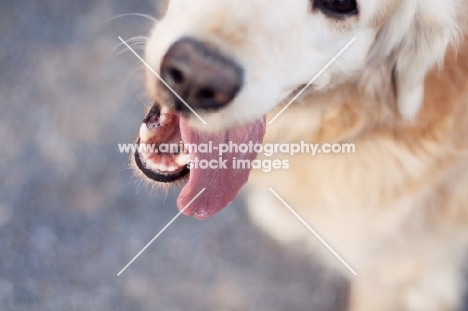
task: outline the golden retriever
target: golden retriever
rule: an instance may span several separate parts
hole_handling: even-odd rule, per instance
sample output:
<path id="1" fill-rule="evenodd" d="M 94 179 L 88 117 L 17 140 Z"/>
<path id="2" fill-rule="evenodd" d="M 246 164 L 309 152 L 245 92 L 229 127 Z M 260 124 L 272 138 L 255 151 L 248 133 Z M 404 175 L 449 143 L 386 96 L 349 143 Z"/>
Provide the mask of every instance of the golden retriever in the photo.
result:
<path id="1" fill-rule="evenodd" d="M 155 25 L 148 39 L 145 60 L 153 70 L 148 70 L 146 77 L 148 92 L 154 102 L 141 127 L 137 142 L 141 145 L 184 142 L 195 145 L 210 143 L 214 145 L 250 143 L 352 143 L 357 147 L 354 154 L 281 154 L 276 157 L 288 166 L 264 173 L 251 167 L 233 168 L 236 158 L 253 161 L 257 155 L 252 151 L 230 150 L 221 156 L 226 168 L 193 166 L 193 161 L 203 159 L 210 163 L 219 159 L 216 151 L 137 151 L 132 158 L 142 175 L 157 184 L 187 182 L 178 199 L 178 206 L 187 214 L 203 220 L 219 212 L 234 199 L 251 174 L 249 197 L 249 213 L 256 224 L 280 241 L 300 241 L 320 254 L 326 264 L 349 276 L 351 283 L 349 311 L 431 311 L 456 310 L 460 307 L 463 291 L 462 265 L 468 244 L 468 88 L 468 40 L 466 24 L 468 0 L 251 0 L 242 2 L 231 0 L 170 0 L 164 18 Z M 267 189 L 273 188 L 358 274 L 353 276 Z M 307 91 L 268 126 L 286 101 L 305 87 Z M 333 63 L 329 63 L 353 38 L 356 39 Z M 313 82 L 309 83 L 326 64 L 330 65 Z M 205 187 L 205 191 L 196 201 L 191 200 Z"/>

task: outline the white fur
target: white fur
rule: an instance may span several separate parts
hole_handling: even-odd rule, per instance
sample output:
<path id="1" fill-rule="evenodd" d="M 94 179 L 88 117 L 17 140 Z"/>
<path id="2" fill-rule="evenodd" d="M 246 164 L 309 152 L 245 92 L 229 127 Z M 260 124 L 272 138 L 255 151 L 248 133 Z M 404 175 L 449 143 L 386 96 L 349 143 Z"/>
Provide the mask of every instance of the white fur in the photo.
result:
<path id="1" fill-rule="evenodd" d="M 448 45 L 457 39 L 458 29 L 456 19 L 462 0 L 441 1 L 437 0 L 358 0 L 360 13 L 358 18 L 351 17 L 342 21 L 333 19 L 311 9 L 311 0 L 290 0 L 286 3 L 281 0 L 251 0 L 240 3 L 236 0 L 171 0 L 165 18 L 153 29 L 147 45 L 146 59 L 155 70 L 159 69 L 161 60 L 170 45 L 182 37 L 191 36 L 215 44 L 239 62 L 246 72 L 245 84 L 239 96 L 225 109 L 216 114 L 201 115 L 210 125 L 201 127 L 197 118 L 192 118 L 192 124 L 206 130 L 236 126 L 260 118 L 275 107 L 297 87 L 310 81 L 354 36 L 358 40 L 344 53 L 318 78 L 308 91 L 321 91 L 329 89 L 352 79 L 361 79 L 361 74 L 367 70 L 384 65 L 387 70 L 396 70 L 397 105 L 403 117 L 413 121 L 421 107 L 423 98 L 423 85 L 425 74 L 437 64 L 441 63 Z M 156 78 L 148 74 L 150 93 L 155 93 Z M 380 25 L 374 21 L 380 19 L 384 20 Z M 381 89 L 371 89 L 375 93 L 379 93 Z M 385 72 L 389 77 L 392 72 Z"/>

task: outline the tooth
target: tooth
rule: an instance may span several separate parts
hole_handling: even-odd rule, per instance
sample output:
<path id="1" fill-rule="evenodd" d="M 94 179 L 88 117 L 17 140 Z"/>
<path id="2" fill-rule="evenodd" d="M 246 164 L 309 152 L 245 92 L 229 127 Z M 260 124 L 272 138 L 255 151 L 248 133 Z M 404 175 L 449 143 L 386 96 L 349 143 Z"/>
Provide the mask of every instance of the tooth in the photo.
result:
<path id="1" fill-rule="evenodd" d="M 168 120 L 168 118 L 167 114 L 161 114 L 160 119 L 160 123 L 163 127 L 165 125 L 167 120 Z"/>
<path id="2" fill-rule="evenodd" d="M 191 159 L 190 154 L 181 154 L 175 158 L 175 162 L 180 166 L 185 166 Z"/>
<path id="3" fill-rule="evenodd" d="M 140 141 L 144 142 L 147 141 L 153 136 L 151 130 L 147 128 L 147 125 L 143 123 L 140 128 L 139 134 L 140 138 Z"/>
<path id="4" fill-rule="evenodd" d="M 173 165 L 169 167 L 168 166 L 168 171 L 171 172 L 173 172 L 177 170 L 179 168 L 177 166 Z"/>
<path id="5" fill-rule="evenodd" d="M 166 172 L 168 171 L 168 167 L 164 164 L 159 164 L 158 166 L 158 170 L 162 172 Z"/>

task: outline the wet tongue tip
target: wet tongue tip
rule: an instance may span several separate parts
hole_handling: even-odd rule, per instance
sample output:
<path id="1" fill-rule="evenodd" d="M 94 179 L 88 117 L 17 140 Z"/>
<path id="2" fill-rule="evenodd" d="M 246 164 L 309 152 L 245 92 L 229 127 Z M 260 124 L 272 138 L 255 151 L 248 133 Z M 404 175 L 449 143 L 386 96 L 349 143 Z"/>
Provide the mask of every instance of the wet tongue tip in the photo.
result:
<path id="1" fill-rule="evenodd" d="M 192 216 L 198 219 L 206 219 L 211 217 L 220 211 L 234 200 L 242 186 L 247 182 L 250 171 L 250 169 L 237 169 L 233 168 L 233 157 L 240 157 L 239 153 L 231 152 L 223 155 L 223 160 L 227 160 L 225 168 L 210 169 L 192 168 L 190 172 L 188 183 L 183 188 L 177 201 L 177 205 L 180 211 L 184 209 L 184 215 Z M 265 118 L 246 125 L 228 130 L 224 133 L 218 134 L 212 134 L 200 133 L 190 127 L 186 119 L 180 118 L 180 128 L 183 141 L 187 144 L 199 146 L 211 142 L 214 147 L 229 141 L 235 144 L 247 143 L 251 140 L 254 144 L 262 142 L 265 132 Z M 219 160 L 218 150 L 208 153 L 202 153 L 199 151 L 191 154 L 192 160 L 196 158 L 199 160 Z M 248 153 L 242 158 L 252 161 L 256 158 L 256 153 Z M 198 195 L 203 188 L 207 189 L 187 207 L 191 200 Z"/>
<path id="2" fill-rule="evenodd" d="M 225 207 L 232 203 L 237 195 L 238 191 L 247 179 L 243 180 L 241 185 L 238 185 L 230 190 L 222 192 L 220 188 L 215 185 L 210 188 L 208 188 L 188 206 L 187 205 L 204 189 L 192 184 L 189 182 L 183 189 L 177 201 L 177 205 L 184 215 L 191 216 L 201 220 L 207 219 L 215 215 Z"/>

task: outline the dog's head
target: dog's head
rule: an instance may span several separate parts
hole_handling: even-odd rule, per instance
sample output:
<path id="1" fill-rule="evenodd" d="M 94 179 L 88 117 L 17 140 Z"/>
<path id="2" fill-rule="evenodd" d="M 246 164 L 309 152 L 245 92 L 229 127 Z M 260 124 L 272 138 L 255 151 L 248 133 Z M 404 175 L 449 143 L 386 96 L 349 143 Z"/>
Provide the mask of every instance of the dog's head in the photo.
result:
<path id="1" fill-rule="evenodd" d="M 211 141 L 215 144 L 230 142 L 261 142 L 265 130 L 264 116 L 289 96 L 315 78 L 308 88 L 307 92 L 319 92 L 336 88 L 345 83 L 353 83 L 365 76 L 367 80 L 372 80 L 372 72 L 386 70 L 389 80 L 395 81 L 396 96 L 401 114 L 408 118 L 414 117 L 422 101 L 425 73 L 443 59 L 447 46 L 457 35 L 456 17 L 458 0 L 443 1 L 429 0 L 252 0 L 239 2 L 234 0 L 170 0 L 165 17 L 153 29 L 147 44 L 146 61 L 155 71 L 147 71 L 147 89 L 155 103 L 140 130 L 139 143 L 179 142 L 196 143 Z M 183 208 L 203 187 L 208 192 L 185 212 L 203 219 L 213 215 L 232 200 L 248 176 L 248 170 L 187 168 L 183 165 L 189 157 L 185 154 L 140 152 L 135 155 L 136 164 L 147 177 L 158 182 L 171 182 L 191 176 L 179 199 L 179 207 Z M 214 154 L 192 152 L 190 156 L 211 160 L 216 159 Z M 232 152 L 227 157 L 242 156 L 250 160 L 256 156 L 253 151 L 246 153 Z M 357 39 L 339 57 L 333 59 L 353 38 Z M 327 69 L 321 72 L 328 63 Z"/>

